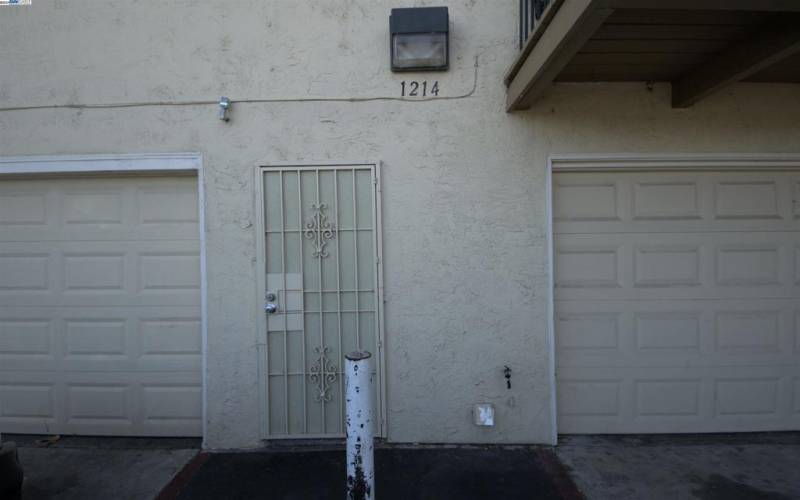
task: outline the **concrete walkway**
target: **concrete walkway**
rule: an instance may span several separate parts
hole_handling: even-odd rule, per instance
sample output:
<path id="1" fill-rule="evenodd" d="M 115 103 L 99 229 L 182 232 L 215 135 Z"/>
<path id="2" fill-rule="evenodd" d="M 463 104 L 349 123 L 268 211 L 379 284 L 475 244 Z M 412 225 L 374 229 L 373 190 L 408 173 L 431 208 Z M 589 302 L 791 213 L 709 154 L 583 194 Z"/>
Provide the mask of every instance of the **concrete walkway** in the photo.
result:
<path id="1" fill-rule="evenodd" d="M 43 436 L 16 436 L 4 434 L 2 438 L 17 442 L 20 461 L 24 469 L 25 477 L 22 492 L 22 500 L 92 500 L 96 499 L 135 500 L 152 500 L 183 466 L 198 453 L 199 441 L 192 439 L 158 439 L 90 438 L 65 437 L 47 446 L 35 443 Z"/>
<path id="2" fill-rule="evenodd" d="M 800 433 L 764 433 L 731 435 L 688 435 L 613 437 L 591 436 L 562 436 L 556 453 L 588 500 L 700 499 L 705 500 L 784 500 L 800 498 Z"/>

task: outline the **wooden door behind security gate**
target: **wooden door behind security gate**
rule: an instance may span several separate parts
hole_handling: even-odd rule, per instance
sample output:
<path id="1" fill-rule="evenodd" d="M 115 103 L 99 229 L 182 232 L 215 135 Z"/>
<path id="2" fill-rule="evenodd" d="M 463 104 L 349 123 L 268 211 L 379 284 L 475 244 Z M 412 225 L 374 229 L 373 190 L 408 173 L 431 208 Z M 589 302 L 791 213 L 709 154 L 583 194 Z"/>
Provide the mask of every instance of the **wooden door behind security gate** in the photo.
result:
<path id="1" fill-rule="evenodd" d="M 262 426 L 265 439 L 339 437 L 344 436 L 344 355 L 355 350 L 366 350 L 373 353 L 373 388 L 375 397 L 376 433 L 383 434 L 383 402 L 380 234 L 380 215 L 378 171 L 375 165 L 268 167 L 261 170 L 264 241 L 260 251 L 265 272 L 262 280 L 264 307 L 261 353 L 264 406 Z M 268 304 L 276 306 L 273 312 L 268 312 Z"/>

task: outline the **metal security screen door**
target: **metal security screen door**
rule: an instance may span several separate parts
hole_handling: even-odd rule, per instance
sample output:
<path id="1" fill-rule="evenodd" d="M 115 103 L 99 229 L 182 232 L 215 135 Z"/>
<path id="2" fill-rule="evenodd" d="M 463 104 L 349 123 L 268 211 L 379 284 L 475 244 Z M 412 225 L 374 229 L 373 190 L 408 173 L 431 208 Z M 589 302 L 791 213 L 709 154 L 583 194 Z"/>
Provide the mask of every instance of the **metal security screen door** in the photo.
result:
<path id="1" fill-rule="evenodd" d="M 264 398 L 262 429 L 264 439 L 340 437 L 344 435 L 344 355 L 355 350 L 367 350 L 373 353 L 373 388 L 375 396 L 376 433 L 383 434 L 383 414 L 382 298 L 379 178 L 377 165 L 358 165 L 267 167 L 259 169 L 263 239 L 259 251 L 263 273 L 260 285 L 264 307 L 261 332 L 262 394 Z"/>

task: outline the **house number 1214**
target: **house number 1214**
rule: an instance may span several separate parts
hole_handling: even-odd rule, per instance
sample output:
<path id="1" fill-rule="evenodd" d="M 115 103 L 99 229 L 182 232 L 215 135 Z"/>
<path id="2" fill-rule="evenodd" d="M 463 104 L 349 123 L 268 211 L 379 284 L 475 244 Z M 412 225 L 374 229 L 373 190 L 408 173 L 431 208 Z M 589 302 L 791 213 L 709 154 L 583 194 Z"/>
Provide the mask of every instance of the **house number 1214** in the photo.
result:
<path id="1" fill-rule="evenodd" d="M 438 81 L 434 81 L 430 85 L 428 81 L 401 81 L 401 97 L 426 97 L 429 95 L 438 96 L 439 92 L 439 85 Z"/>

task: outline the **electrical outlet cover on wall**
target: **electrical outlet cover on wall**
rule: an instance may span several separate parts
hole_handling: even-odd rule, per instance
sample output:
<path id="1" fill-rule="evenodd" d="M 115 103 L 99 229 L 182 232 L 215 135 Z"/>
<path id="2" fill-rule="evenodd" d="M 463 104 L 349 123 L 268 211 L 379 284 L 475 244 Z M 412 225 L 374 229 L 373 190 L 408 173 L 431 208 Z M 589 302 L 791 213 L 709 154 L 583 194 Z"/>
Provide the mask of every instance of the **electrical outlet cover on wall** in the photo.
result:
<path id="1" fill-rule="evenodd" d="M 493 404 L 487 403 L 474 404 L 473 410 L 474 424 L 480 426 L 495 426 L 495 409 Z"/>

